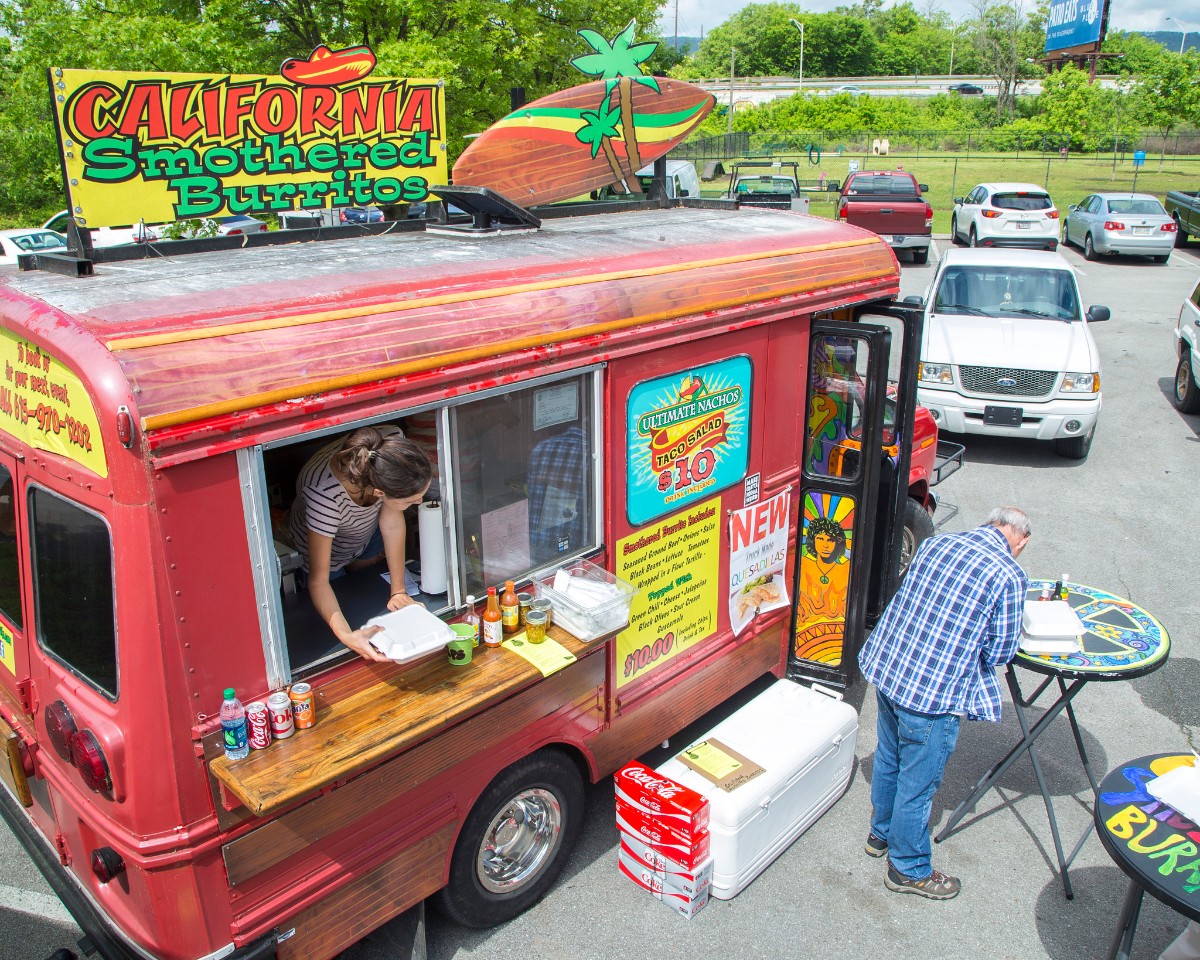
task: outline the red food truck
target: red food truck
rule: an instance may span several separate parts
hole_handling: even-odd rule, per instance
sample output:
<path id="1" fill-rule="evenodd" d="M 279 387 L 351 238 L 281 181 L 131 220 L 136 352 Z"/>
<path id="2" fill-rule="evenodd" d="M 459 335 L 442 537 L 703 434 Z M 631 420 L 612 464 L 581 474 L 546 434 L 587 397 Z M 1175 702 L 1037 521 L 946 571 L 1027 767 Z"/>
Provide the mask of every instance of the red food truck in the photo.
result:
<path id="1" fill-rule="evenodd" d="M 663 740 L 765 673 L 849 684 L 865 627 L 894 590 L 909 488 L 919 316 L 896 303 L 899 267 L 887 244 L 866 231 L 786 212 L 687 202 L 668 208 L 564 217 L 459 235 L 420 228 L 349 240 L 238 249 L 101 266 L 86 280 L 30 270 L 0 278 L 0 713 L 0 813 L 105 958 L 329 957 L 427 897 L 461 924 L 493 926 L 537 902 L 557 876 L 580 829 L 585 787 Z M 364 425 L 394 424 L 425 445 L 435 466 L 436 522 L 407 525 L 427 611 L 450 623 L 467 614 L 467 598 L 512 578 L 520 589 L 587 561 L 633 588 L 616 627 L 582 640 L 554 621 L 552 659 L 507 644 L 455 666 L 442 649 L 407 663 L 372 663 L 342 646 L 309 602 L 285 520 L 299 472 L 315 451 Z M 224 755 L 218 714 L 225 687 L 254 702 L 302 680 L 314 689 L 316 724 L 235 761 Z M 333 582 L 351 627 L 383 611 L 390 591 L 375 567 Z M 889 358 L 900 377 L 889 398 Z"/>

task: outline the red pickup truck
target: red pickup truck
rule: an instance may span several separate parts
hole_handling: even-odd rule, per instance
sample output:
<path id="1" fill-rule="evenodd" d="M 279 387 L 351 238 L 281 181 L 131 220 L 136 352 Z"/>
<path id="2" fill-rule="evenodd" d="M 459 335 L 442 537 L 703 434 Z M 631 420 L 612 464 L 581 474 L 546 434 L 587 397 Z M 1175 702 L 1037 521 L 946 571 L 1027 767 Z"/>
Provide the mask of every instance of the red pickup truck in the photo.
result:
<path id="1" fill-rule="evenodd" d="M 927 185 L 918 183 L 913 175 L 902 171 L 864 171 L 851 173 L 843 183 L 836 214 L 838 220 L 876 232 L 895 250 L 911 250 L 914 263 L 922 264 L 927 262 L 932 233 L 933 209 L 922 195 L 929 189 Z"/>

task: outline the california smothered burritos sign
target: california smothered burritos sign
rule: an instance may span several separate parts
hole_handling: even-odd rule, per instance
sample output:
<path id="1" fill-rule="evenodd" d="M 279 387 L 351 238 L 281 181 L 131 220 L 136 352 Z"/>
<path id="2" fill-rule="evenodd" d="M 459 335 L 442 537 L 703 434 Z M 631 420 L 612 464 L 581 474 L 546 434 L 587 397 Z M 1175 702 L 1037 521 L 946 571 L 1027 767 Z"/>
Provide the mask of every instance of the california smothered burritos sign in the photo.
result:
<path id="1" fill-rule="evenodd" d="M 440 80 L 371 78 L 375 59 L 366 46 L 333 52 L 319 46 L 309 59 L 285 61 L 278 76 L 160 74 L 51 69 L 50 78 L 71 210 L 89 227 L 238 214 L 260 214 L 331 207 L 391 204 L 425 200 L 430 183 L 447 183 L 444 94 Z"/>

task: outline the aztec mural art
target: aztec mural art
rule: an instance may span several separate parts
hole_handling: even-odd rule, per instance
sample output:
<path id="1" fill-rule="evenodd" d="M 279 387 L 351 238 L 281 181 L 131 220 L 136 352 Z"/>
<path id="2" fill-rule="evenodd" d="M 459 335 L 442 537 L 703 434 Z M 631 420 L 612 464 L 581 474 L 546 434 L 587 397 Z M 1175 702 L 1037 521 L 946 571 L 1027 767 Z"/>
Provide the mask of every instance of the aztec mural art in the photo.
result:
<path id="1" fill-rule="evenodd" d="M 854 512 L 856 505 L 851 497 L 809 492 L 804 495 L 802 507 L 803 545 L 799 563 L 794 654 L 798 658 L 838 667 L 842 660 L 847 598 L 852 561 Z"/>
<path id="2" fill-rule="evenodd" d="M 454 165 L 455 184 L 490 188 L 524 207 L 575 198 L 610 184 L 624 185 L 629 192 L 642 191 L 635 173 L 676 146 L 712 111 L 715 97 L 690 83 L 642 74 L 641 64 L 651 56 L 657 44 L 634 42 L 636 23 L 632 21 L 610 42 L 591 29 L 577 31 L 593 52 L 574 57 L 571 64 L 596 81 L 545 96 L 508 114 L 473 141 Z"/>

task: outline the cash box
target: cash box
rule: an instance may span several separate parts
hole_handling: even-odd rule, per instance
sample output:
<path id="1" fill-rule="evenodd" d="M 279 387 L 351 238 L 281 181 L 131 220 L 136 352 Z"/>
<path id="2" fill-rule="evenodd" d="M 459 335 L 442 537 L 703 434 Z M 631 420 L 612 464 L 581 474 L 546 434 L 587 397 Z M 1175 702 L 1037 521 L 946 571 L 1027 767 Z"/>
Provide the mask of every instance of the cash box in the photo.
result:
<path id="1" fill-rule="evenodd" d="M 856 710 L 840 700 L 788 680 L 779 680 L 696 742 L 716 741 L 764 770 L 728 792 L 675 757 L 658 767 L 656 772 L 709 798 L 709 849 L 713 860 L 712 897 L 729 900 L 741 891 L 845 793 L 853 767 L 858 721 Z"/>

